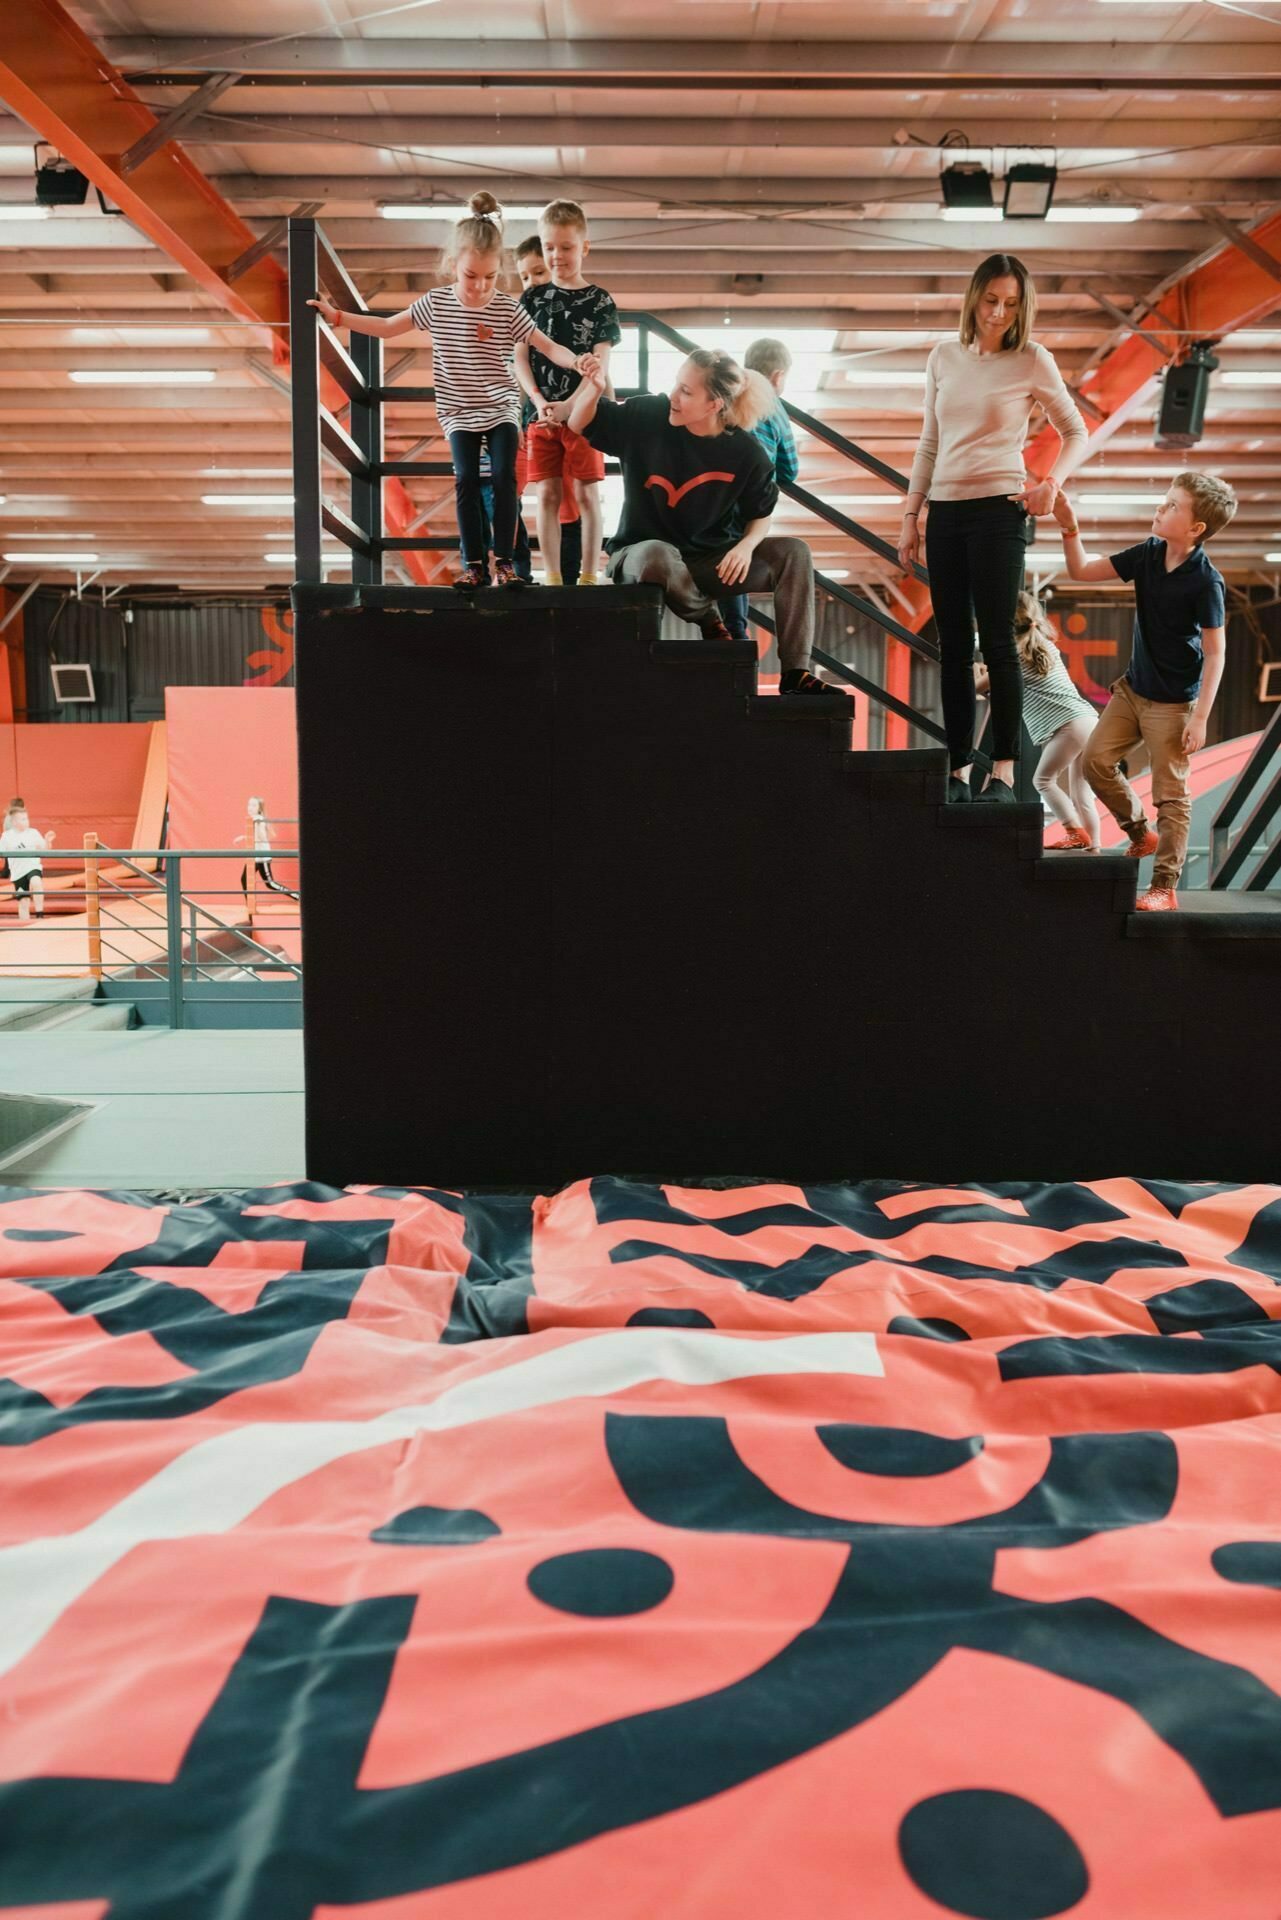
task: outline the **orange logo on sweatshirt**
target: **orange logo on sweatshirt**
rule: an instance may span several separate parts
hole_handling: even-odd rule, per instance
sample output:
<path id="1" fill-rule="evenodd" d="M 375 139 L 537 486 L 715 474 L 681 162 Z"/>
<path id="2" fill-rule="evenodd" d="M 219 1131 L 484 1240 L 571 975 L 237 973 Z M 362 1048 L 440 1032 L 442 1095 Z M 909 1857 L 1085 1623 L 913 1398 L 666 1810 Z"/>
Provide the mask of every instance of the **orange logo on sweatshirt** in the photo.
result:
<path id="1" fill-rule="evenodd" d="M 665 476 L 653 474 L 645 482 L 646 487 L 658 486 L 667 494 L 669 508 L 674 510 L 682 498 L 694 488 L 707 483 L 717 481 L 732 483 L 736 476 L 730 472 L 709 471 L 694 476 L 678 488 Z"/>

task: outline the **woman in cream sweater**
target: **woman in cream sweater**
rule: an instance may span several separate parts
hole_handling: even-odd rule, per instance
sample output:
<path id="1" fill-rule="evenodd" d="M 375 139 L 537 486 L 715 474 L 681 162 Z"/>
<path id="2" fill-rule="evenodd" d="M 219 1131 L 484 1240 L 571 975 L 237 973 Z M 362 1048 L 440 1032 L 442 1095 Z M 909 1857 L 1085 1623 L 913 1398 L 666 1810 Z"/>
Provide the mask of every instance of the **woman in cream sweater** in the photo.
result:
<path id="1" fill-rule="evenodd" d="M 1058 488 L 1088 438 L 1083 421 L 1049 352 L 1030 338 L 1036 307 L 1035 288 L 1022 261 L 996 253 L 976 268 L 965 297 L 958 340 L 938 344 L 929 355 L 922 431 L 912 471 L 897 553 L 905 570 L 919 557 L 919 512 L 929 498 L 926 553 L 941 659 L 941 692 L 950 763 L 949 799 L 1011 802 L 1022 720 L 1022 677 L 1014 636 L 1015 613 L 1035 518 L 1051 513 Z M 973 749 L 975 689 L 972 667 L 975 624 L 990 683 L 993 771 L 984 792 L 971 796 L 968 780 Z M 1033 407 L 1039 404 L 1058 431 L 1063 442 L 1050 476 L 1037 482 L 1025 473 L 1022 455 Z"/>

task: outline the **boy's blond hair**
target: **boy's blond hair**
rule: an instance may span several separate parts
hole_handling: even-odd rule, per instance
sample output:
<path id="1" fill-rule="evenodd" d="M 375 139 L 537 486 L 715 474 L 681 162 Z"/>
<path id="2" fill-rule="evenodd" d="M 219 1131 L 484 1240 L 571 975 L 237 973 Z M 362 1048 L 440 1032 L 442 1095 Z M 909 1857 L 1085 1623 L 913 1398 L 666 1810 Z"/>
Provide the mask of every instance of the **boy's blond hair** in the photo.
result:
<path id="1" fill-rule="evenodd" d="M 1238 503 L 1233 489 L 1227 482 L 1215 476 L 1196 472 L 1178 472 L 1170 483 L 1186 493 L 1190 498 L 1195 519 L 1205 524 L 1203 540 L 1207 540 L 1228 525 L 1236 513 Z"/>
<path id="2" fill-rule="evenodd" d="M 539 217 L 539 229 L 565 226 L 576 227 L 586 234 L 588 224 L 583 208 L 577 203 L 570 200 L 554 200 L 545 207 Z"/>
<path id="3" fill-rule="evenodd" d="M 776 373 L 787 373 L 792 367 L 792 354 L 783 341 L 770 337 L 763 337 L 752 342 L 745 352 L 743 364 L 748 370 L 758 372 L 768 379 Z"/>

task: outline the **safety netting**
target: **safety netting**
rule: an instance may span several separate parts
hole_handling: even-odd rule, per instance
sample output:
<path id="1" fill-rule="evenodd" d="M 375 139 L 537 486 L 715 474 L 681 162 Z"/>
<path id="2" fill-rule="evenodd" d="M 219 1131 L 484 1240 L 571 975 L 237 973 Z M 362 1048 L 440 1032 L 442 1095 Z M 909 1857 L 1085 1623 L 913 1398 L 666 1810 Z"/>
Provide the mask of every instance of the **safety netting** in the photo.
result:
<path id="1" fill-rule="evenodd" d="M 665 1187 L 600 1178 L 540 1198 L 298 1184 L 178 1203 L 128 1193 L 0 1192 L 0 1913 L 62 1920 L 823 1920 L 1275 1919 L 1281 1889 L 1281 1188 L 1108 1179 L 1072 1184 Z"/>

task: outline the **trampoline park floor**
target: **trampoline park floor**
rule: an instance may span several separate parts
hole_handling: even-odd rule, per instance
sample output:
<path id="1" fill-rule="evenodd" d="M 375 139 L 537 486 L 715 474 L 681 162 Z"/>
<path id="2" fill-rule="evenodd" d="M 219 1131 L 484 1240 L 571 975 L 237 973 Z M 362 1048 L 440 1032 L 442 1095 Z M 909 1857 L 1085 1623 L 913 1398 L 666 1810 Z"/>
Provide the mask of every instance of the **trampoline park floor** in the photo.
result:
<path id="1" fill-rule="evenodd" d="M 0 1180 L 21 1185 L 178 1190 L 230 1188 L 300 1178 L 304 1164 L 302 1033 L 296 1030 L 173 1031 L 156 1027 L 129 1031 L 7 1032 L 0 1034 L 0 1085 L 7 1094 L 37 1094 L 86 1103 L 90 1110 L 72 1127 L 30 1157 L 4 1166 Z"/>

